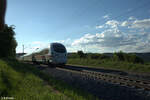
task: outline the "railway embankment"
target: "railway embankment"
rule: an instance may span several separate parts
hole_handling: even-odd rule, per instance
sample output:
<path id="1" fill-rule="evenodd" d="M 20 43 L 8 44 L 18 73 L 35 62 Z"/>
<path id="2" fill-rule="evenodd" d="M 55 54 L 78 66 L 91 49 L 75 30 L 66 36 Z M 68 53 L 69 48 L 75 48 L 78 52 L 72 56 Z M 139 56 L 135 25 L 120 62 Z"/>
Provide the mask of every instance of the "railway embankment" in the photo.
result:
<path id="1" fill-rule="evenodd" d="M 4 60 L 0 59 L 0 99 L 4 99 L 6 97 L 11 99 L 20 100 L 94 100 L 97 98 L 86 92 L 81 91 L 70 86 L 61 81 L 60 81 L 49 76 L 42 72 L 41 71 L 41 70 L 37 68 L 33 65 L 27 64 L 13 60 Z"/>
<path id="2" fill-rule="evenodd" d="M 149 100 L 150 96 L 150 93 L 147 91 L 142 90 L 144 89 L 136 89 L 132 87 L 128 87 L 127 85 L 121 85 L 117 83 L 115 83 L 115 84 L 111 82 L 113 80 L 107 81 L 106 82 L 107 78 L 104 79 L 91 77 L 90 75 L 86 75 L 86 73 L 84 74 L 77 71 L 74 71 L 76 72 L 70 70 L 58 67 L 55 68 L 47 68 L 43 69 L 43 71 L 51 76 L 55 77 L 56 78 L 64 81 L 73 86 L 73 87 L 80 88 L 93 94 L 94 95 L 98 96 L 100 99 L 107 100 Z M 40 69 L 40 66 L 39 67 Z"/>

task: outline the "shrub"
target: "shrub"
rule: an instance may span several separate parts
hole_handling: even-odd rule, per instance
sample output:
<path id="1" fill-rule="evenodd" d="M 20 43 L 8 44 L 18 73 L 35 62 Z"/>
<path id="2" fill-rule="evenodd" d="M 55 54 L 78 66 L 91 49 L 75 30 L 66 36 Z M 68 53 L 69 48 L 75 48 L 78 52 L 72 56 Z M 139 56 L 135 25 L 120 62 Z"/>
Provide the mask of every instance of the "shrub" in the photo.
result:
<path id="1" fill-rule="evenodd" d="M 79 55 L 76 53 L 68 53 L 67 56 L 69 58 L 79 58 Z"/>
<path id="2" fill-rule="evenodd" d="M 100 57 L 100 59 L 110 59 L 111 57 L 104 54 L 103 53 Z"/>
<path id="3" fill-rule="evenodd" d="M 114 61 L 124 61 L 132 63 L 142 63 L 143 64 L 144 63 L 143 59 L 142 59 L 136 55 L 134 54 L 130 54 L 124 53 L 121 51 L 117 53 L 114 53 L 113 58 Z"/>
<path id="4" fill-rule="evenodd" d="M 92 59 L 99 59 L 101 55 L 99 54 L 93 54 L 89 57 Z"/>
<path id="5" fill-rule="evenodd" d="M 77 54 L 78 54 L 80 58 L 86 58 L 88 56 L 82 52 L 84 51 L 78 51 Z"/>
<path id="6" fill-rule="evenodd" d="M 14 28 L 15 27 L 11 26 L 10 27 L 6 25 L 4 31 L 2 32 L 0 32 L 0 58 L 5 58 L 3 57 L 8 58 L 15 58 L 16 54 L 16 49 L 17 43 L 14 36 L 15 34 L 14 30 L 13 32 Z"/>
<path id="7" fill-rule="evenodd" d="M 142 59 L 134 54 L 130 54 L 129 58 L 128 56 L 128 61 L 134 63 L 142 63 L 143 64 L 144 63 L 143 59 Z"/>
<path id="8" fill-rule="evenodd" d="M 124 53 L 121 51 L 117 53 L 114 53 L 113 58 L 118 61 L 125 61 L 124 57 L 125 53 Z"/>

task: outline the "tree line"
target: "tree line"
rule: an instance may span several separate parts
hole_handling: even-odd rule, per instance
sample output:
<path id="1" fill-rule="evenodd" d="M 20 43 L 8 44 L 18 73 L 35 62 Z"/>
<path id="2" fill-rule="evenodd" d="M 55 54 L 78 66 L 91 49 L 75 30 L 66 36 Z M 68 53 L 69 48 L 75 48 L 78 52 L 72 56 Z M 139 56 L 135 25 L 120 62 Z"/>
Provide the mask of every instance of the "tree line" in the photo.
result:
<path id="1" fill-rule="evenodd" d="M 121 51 L 113 53 L 112 54 L 111 56 L 105 55 L 107 54 L 93 53 L 84 53 L 83 51 L 79 51 L 76 53 L 68 54 L 68 58 L 74 59 L 77 58 L 84 59 L 88 59 L 103 60 L 116 61 L 120 61 L 132 63 L 139 63 L 143 64 L 144 62 L 144 60 L 136 55 L 137 54 L 131 53 L 125 53 Z"/>

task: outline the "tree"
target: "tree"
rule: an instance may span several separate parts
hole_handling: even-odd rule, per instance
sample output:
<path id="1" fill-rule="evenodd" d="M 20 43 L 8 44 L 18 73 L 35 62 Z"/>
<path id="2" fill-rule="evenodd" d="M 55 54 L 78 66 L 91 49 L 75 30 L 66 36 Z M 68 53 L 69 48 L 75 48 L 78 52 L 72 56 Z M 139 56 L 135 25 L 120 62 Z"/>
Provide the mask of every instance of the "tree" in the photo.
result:
<path id="1" fill-rule="evenodd" d="M 14 30 L 14 26 L 11 26 L 5 25 L 5 17 L 7 2 L 7 0 L 0 0 L 0 58 L 4 58 L 2 57 L 9 58 L 9 57 L 14 58 L 16 55 L 16 49 L 17 43 L 14 36 L 15 34 Z"/>
<path id="2" fill-rule="evenodd" d="M 14 28 L 13 24 L 12 26 L 5 25 L 5 27 L 3 31 L 4 32 L 0 32 L 0 58 L 5 58 L 3 57 L 8 58 L 15 58 L 16 54 L 16 49 L 17 43 L 14 36 L 15 36 Z"/>
<path id="3" fill-rule="evenodd" d="M 83 53 L 83 51 L 78 51 L 77 54 L 78 54 L 80 58 L 82 58 L 86 57 L 86 54 Z"/>
<path id="4" fill-rule="evenodd" d="M 121 61 L 125 61 L 124 55 L 126 54 L 121 51 L 118 52 L 113 54 L 113 56 L 114 60 Z"/>
<path id="5" fill-rule="evenodd" d="M 5 20 L 6 6 L 6 1 L 8 0 L 0 0 L 0 31 L 3 31 L 5 24 Z"/>

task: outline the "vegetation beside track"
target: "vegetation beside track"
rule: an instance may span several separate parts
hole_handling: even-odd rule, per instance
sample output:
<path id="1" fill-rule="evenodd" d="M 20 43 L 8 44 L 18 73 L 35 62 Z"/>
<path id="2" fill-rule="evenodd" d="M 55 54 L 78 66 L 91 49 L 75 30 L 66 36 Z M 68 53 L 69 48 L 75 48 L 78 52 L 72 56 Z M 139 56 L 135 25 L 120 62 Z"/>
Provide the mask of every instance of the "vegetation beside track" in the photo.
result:
<path id="1" fill-rule="evenodd" d="M 150 71 L 150 62 L 144 62 L 144 60 L 143 60 L 139 57 L 134 54 L 131 54 L 120 52 L 115 53 L 111 56 L 110 56 L 103 54 L 98 54 L 94 53 L 96 54 L 90 53 L 83 53 L 82 51 L 78 51 L 78 53 L 73 53 L 69 55 L 68 56 L 68 64 L 78 65 L 82 65 L 92 67 L 107 68 L 120 70 L 136 72 L 145 72 L 149 73 Z"/>
<path id="2" fill-rule="evenodd" d="M 13 25 L 10 26 L 6 25 L 5 26 L 4 30 L 0 32 L 0 47 L 1 45 L 0 52 L 0 58 L 5 58 L 3 57 L 7 58 L 11 58 L 11 59 L 16 57 L 16 52 L 17 42 L 15 38 L 15 33 L 14 29 L 15 29 Z"/>
<path id="3" fill-rule="evenodd" d="M 126 71 L 145 73 L 145 72 L 148 73 L 150 72 L 150 62 L 149 53 L 125 53 L 121 51 L 120 52 L 110 53 L 106 53 L 102 54 L 98 53 L 83 53 L 83 51 L 79 51 L 76 53 L 69 53 L 68 55 L 68 59 L 67 64 L 78 65 L 82 65 L 92 67 L 101 68 L 105 68 L 121 70 Z M 43 49 L 43 50 L 37 53 L 33 53 L 36 55 L 37 54 L 43 55 L 48 53 L 48 49 Z M 31 55 L 28 56 L 24 58 L 31 58 Z"/>
<path id="4" fill-rule="evenodd" d="M 68 85 L 61 81 L 55 79 L 49 76 L 42 72 L 38 69 L 31 65 L 22 63 L 15 60 L 0 60 L 0 96 L 3 97 L 14 97 L 15 99 L 16 100 L 51 100 L 95 100 L 96 98 L 90 94 L 87 93 L 76 88 L 74 88 Z"/>

